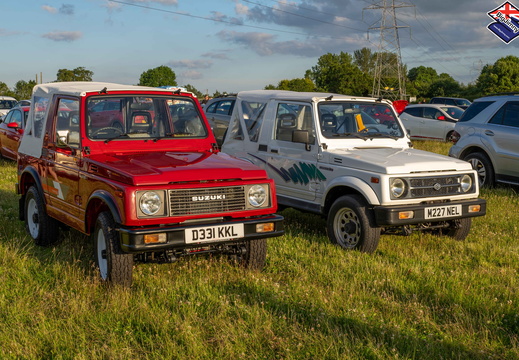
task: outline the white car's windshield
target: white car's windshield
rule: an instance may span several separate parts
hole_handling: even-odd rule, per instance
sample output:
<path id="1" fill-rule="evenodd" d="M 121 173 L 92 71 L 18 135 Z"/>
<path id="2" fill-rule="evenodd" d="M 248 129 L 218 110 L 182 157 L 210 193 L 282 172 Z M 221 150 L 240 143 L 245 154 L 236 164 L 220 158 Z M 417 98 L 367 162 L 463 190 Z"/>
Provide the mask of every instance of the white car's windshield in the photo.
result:
<path id="1" fill-rule="evenodd" d="M 382 137 L 399 138 L 403 137 L 405 133 L 402 129 L 392 109 L 387 105 L 383 103 L 368 103 L 331 101 L 329 102 L 323 102 L 318 105 L 320 120 L 321 133 L 325 138 L 347 137 Z"/>
<path id="2" fill-rule="evenodd" d="M 87 104 L 87 136 L 93 140 L 130 139 L 142 139 L 151 138 L 155 139 L 166 138 L 201 138 L 206 137 L 208 133 L 204 123 L 193 101 L 184 98 L 180 99 L 164 96 L 112 96 L 90 97 Z"/>

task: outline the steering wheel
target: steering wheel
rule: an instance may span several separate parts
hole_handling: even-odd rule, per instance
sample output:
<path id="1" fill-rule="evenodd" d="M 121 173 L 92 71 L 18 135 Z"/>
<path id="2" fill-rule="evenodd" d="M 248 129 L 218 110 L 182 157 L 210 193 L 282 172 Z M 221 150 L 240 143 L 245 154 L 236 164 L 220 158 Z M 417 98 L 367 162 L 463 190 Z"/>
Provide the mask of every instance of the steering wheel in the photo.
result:
<path id="1" fill-rule="evenodd" d="M 90 135 L 93 137 L 97 135 L 99 133 L 105 130 L 112 130 L 120 133 L 117 135 L 123 134 L 124 132 L 123 130 L 116 127 L 109 126 L 111 127 L 104 127 L 96 130 Z"/>

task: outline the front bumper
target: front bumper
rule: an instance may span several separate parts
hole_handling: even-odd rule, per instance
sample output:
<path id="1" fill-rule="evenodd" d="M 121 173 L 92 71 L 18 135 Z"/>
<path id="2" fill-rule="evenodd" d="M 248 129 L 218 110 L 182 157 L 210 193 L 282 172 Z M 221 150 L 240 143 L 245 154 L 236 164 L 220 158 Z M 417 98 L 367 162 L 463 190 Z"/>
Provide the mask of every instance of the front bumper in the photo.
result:
<path id="1" fill-rule="evenodd" d="M 472 199 L 470 200 L 464 200 L 441 203 L 393 206 L 375 206 L 374 209 L 377 226 L 381 227 L 386 226 L 411 225 L 415 224 L 437 222 L 442 221 L 446 221 L 464 218 L 482 216 L 486 214 L 486 201 L 483 199 Z M 457 205 L 461 205 L 461 213 L 451 216 L 446 216 L 432 219 L 425 216 L 425 210 L 436 207 L 451 206 L 455 206 Z M 401 218 L 400 213 L 411 211 L 415 214 L 412 218 Z M 469 208 L 480 205 L 480 212 L 469 212 Z"/>
<path id="2" fill-rule="evenodd" d="M 193 248 L 203 246 L 234 243 L 257 239 L 275 237 L 284 235 L 283 217 L 276 214 L 244 219 L 237 219 L 229 221 L 219 222 L 192 223 L 188 225 L 182 224 L 149 228 L 129 228 L 121 227 L 117 229 L 120 235 L 121 247 L 123 251 L 131 253 L 150 252 L 177 249 Z M 244 228 L 244 237 L 232 238 L 212 242 L 208 241 L 201 243 L 186 243 L 185 234 L 186 230 L 208 226 L 212 226 L 216 225 L 221 226 L 243 224 Z M 145 244 L 144 240 L 144 235 L 166 234 L 166 241 L 162 243 Z M 256 232 L 256 225 L 265 223 L 274 223 L 274 230 L 267 232 Z"/>

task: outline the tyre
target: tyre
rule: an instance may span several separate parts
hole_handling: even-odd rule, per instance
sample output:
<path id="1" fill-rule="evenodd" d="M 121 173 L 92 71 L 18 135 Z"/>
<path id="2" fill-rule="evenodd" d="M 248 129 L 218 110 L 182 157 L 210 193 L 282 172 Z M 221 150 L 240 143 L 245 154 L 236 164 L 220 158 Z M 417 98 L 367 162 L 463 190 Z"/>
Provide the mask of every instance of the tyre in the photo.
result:
<path id="1" fill-rule="evenodd" d="M 471 226 L 472 218 L 464 218 L 455 220 L 451 223 L 452 225 L 448 228 L 442 231 L 442 235 L 443 234 L 452 238 L 455 240 L 462 241 L 467 237 L 470 231 Z"/>
<path id="2" fill-rule="evenodd" d="M 246 252 L 240 258 L 239 263 L 242 267 L 253 270 L 262 270 L 265 264 L 267 249 L 267 240 L 265 239 L 248 240 L 245 245 Z"/>
<path id="3" fill-rule="evenodd" d="M 44 201 L 42 196 L 35 186 L 31 186 L 25 196 L 25 212 L 24 216 L 26 225 L 26 230 L 34 240 L 35 244 L 42 246 L 48 246 L 56 242 L 58 238 L 58 222 L 47 215 Z"/>
<path id="4" fill-rule="evenodd" d="M 327 217 L 327 232 L 331 242 L 336 244 L 347 250 L 358 250 L 362 252 L 372 253 L 376 250 L 380 237 L 381 229 L 375 226 L 374 215 L 362 197 L 354 195 L 348 195 L 338 198 L 333 204 Z"/>
<path id="5" fill-rule="evenodd" d="M 446 136 L 445 141 L 448 142 L 452 142 L 452 139 L 451 138 L 454 132 L 455 131 L 449 131 Z"/>
<path id="6" fill-rule="evenodd" d="M 98 217 L 93 235 L 95 257 L 95 261 L 98 268 L 101 279 L 106 282 L 112 284 L 116 284 L 128 287 L 132 284 L 132 273 L 134 261 L 132 254 L 125 253 L 121 249 L 118 235 L 115 229 L 115 223 L 112 216 L 109 212 L 101 212 Z"/>
<path id="7" fill-rule="evenodd" d="M 480 152 L 476 152 L 466 155 L 463 160 L 467 161 L 471 163 L 472 167 L 477 173 L 479 185 L 481 187 L 493 187 L 495 182 L 495 175 L 493 167 L 491 162 L 487 155 Z"/>

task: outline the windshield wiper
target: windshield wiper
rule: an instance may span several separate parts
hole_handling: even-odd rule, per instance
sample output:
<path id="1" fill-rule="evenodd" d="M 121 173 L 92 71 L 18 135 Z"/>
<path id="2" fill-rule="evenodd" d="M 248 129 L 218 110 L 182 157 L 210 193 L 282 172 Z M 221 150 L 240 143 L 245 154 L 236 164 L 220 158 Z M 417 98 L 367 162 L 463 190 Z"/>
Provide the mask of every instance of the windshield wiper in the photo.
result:
<path id="1" fill-rule="evenodd" d="M 129 137 L 127 133 L 124 133 L 120 134 L 112 138 L 108 138 L 104 140 L 104 142 L 105 144 L 110 142 L 111 141 L 115 139 L 120 139 L 118 138 L 127 137 L 125 138 Z"/>
<path id="2" fill-rule="evenodd" d="M 367 139 L 368 138 L 364 135 L 360 134 L 356 132 L 351 132 L 347 133 L 337 133 L 332 135 L 332 136 L 337 137 L 351 137 L 351 136 L 362 139 L 366 141 Z"/>

